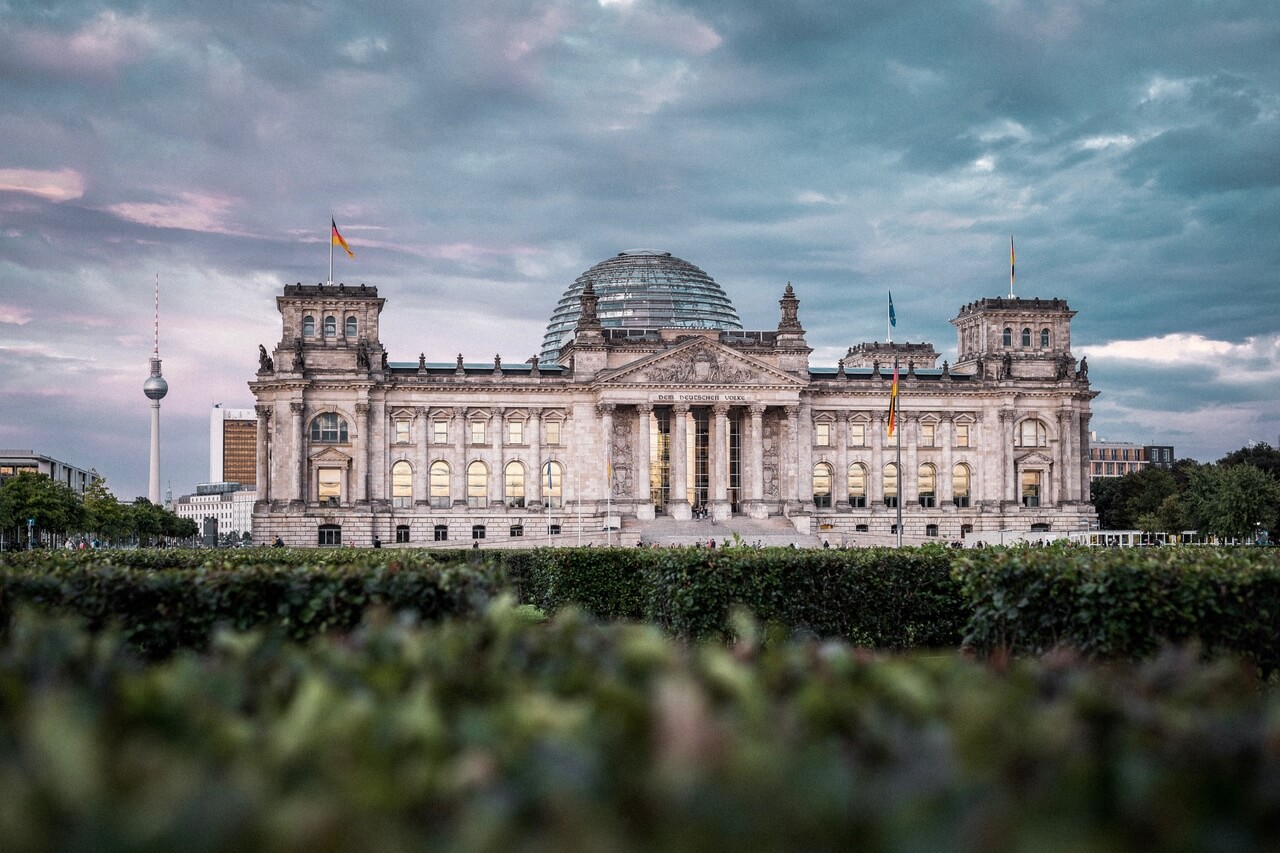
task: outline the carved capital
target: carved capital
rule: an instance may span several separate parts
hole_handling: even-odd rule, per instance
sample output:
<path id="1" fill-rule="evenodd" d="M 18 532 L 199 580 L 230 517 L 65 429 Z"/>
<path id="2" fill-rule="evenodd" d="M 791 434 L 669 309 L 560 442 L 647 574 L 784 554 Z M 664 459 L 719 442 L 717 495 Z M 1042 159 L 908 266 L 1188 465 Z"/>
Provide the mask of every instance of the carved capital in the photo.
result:
<path id="1" fill-rule="evenodd" d="M 265 421 L 269 419 L 273 413 L 273 409 L 270 405 L 262 404 L 255 404 L 255 411 L 259 419 Z"/>
<path id="2" fill-rule="evenodd" d="M 727 416 L 730 406 L 726 403 L 717 403 L 713 405 L 712 410 L 716 417 L 721 418 Z"/>
<path id="3" fill-rule="evenodd" d="M 292 401 L 290 404 L 290 412 L 296 415 L 301 415 L 305 410 L 305 403 L 298 401 Z"/>
<path id="4" fill-rule="evenodd" d="M 370 404 L 366 402 L 356 402 L 355 408 L 357 415 L 364 417 L 368 416 L 370 409 Z"/>
<path id="5" fill-rule="evenodd" d="M 636 410 L 639 415 L 646 416 L 652 413 L 654 406 L 649 403 L 640 403 L 636 405 Z"/>
<path id="6" fill-rule="evenodd" d="M 767 407 L 764 403 L 755 402 L 749 405 L 748 410 L 750 414 L 753 418 L 760 418 L 764 413 Z"/>
<path id="7" fill-rule="evenodd" d="M 602 416 L 607 415 L 612 415 L 616 408 L 616 404 L 606 402 L 597 404 L 596 409 L 597 413 Z"/>
<path id="8" fill-rule="evenodd" d="M 455 418 L 466 418 L 467 408 L 459 406 L 452 409 L 452 413 Z"/>
<path id="9" fill-rule="evenodd" d="M 785 414 L 788 421 L 793 421 L 798 417 L 799 409 L 799 405 L 789 405 L 784 407 Z"/>
<path id="10" fill-rule="evenodd" d="M 682 403 L 674 403 L 672 406 L 672 411 L 676 414 L 680 415 L 687 414 L 690 410 L 690 405 L 687 403 L 680 402 Z"/>

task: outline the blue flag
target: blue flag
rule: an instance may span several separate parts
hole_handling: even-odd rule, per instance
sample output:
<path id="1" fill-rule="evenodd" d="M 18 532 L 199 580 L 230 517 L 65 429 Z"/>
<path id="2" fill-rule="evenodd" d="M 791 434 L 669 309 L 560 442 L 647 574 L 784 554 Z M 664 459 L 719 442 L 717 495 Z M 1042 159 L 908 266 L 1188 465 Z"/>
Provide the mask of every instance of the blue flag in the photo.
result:
<path id="1" fill-rule="evenodd" d="M 896 316 L 893 304 L 891 292 L 890 290 L 888 298 L 888 317 L 890 326 L 896 327 Z"/>

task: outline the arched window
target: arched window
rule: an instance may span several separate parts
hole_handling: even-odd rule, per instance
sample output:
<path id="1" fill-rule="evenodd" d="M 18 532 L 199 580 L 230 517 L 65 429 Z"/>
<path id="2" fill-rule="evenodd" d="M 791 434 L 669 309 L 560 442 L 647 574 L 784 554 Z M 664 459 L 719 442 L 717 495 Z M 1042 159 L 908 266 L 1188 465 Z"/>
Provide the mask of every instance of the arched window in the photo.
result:
<path id="1" fill-rule="evenodd" d="M 822 508 L 827 508 L 831 507 L 832 471 L 830 464 L 820 462 L 813 467 L 813 499 L 815 507 Z"/>
<path id="2" fill-rule="evenodd" d="M 319 415 L 312 421 L 310 435 L 312 442 L 335 443 L 345 443 L 349 441 L 348 427 L 346 421 L 334 412 L 326 412 Z"/>
<path id="3" fill-rule="evenodd" d="M 931 463 L 924 463 L 919 466 L 917 476 L 917 486 L 918 502 L 921 507 L 934 507 L 936 503 L 936 469 Z"/>
<path id="4" fill-rule="evenodd" d="M 1015 439 L 1015 447 L 1047 447 L 1047 430 L 1044 423 L 1034 418 L 1029 418 L 1019 423 Z"/>
<path id="5" fill-rule="evenodd" d="M 302 335 L 305 337 L 311 337 L 315 335 L 315 318 L 310 315 L 304 315 L 302 323 Z"/>
<path id="6" fill-rule="evenodd" d="M 541 474 L 541 480 L 544 502 L 554 509 L 563 506 L 563 496 L 562 492 L 563 480 L 563 469 L 559 462 L 551 461 L 544 464 Z"/>
<path id="7" fill-rule="evenodd" d="M 413 502 L 412 479 L 412 468 L 409 462 L 401 460 L 394 463 L 391 469 L 392 487 L 392 503 L 394 507 L 406 508 L 412 506 Z"/>
<path id="8" fill-rule="evenodd" d="M 467 502 L 469 507 L 485 507 L 488 503 L 488 469 L 484 462 L 477 460 L 469 464 L 467 468 Z"/>
<path id="9" fill-rule="evenodd" d="M 324 337 L 336 337 L 336 319 L 332 316 L 328 316 L 324 318 Z"/>
<path id="10" fill-rule="evenodd" d="M 1040 348 L 1049 348 L 1050 344 L 1050 330 L 1047 328 L 1043 328 L 1040 333 Z"/>
<path id="11" fill-rule="evenodd" d="M 357 337 L 357 320 L 355 316 L 351 315 L 346 318 L 345 325 L 345 336 L 348 338 L 353 338 Z"/>
<path id="12" fill-rule="evenodd" d="M 1031 330 L 1028 328 L 1023 328 L 1021 335 L 1021 343 L 1022 347 L 1027 348 L 1031 347 L 1032 339 Z"/>
<path id="13" fill-rule="evenodd" d="M 1002 342 L 1004 347 L 1012 347 L 1013 334 L 1011 328 L 1004 328 L 1003 333 Z"/>
<path id="14" fill-rule="evenodd" d="M 884 465 L 882 483 L 885 506 L 896 507 L 898 504 L 898 475 L 897 466 L 893 463 L 889 463 Z"/>
<path id="15" fill-rule="evenodd" d="M 847 485 L 850 505 L 854 508 L 865 508 L 867 504 L 867 467 L 861 463 L 854 463 L 849 466 L 847 474 Z"/>
<path id="16" fill-rule="evenodd" d="M 953 466 L 952 477 L 952 498 L 955 506 L 962 508 L 970 506 L 971 473 L 969 466 L 963 463 L 959 463 Z"/>
<path id="17" fill-rule="evenodd" d="M 505 466 L 504 489 L 506 502 L 509 507 L 525 507 L 525 466 L 521 462 L 512 460 Z"/>
<path id="18" fill-rule="evenodd" d="M 447 508 L 451 505 L 450 484 L 450 467 L 446 461 L 438 460 L 431 464 L 429 471 L 429 481 L 430 503 L 433 508 Z"/>

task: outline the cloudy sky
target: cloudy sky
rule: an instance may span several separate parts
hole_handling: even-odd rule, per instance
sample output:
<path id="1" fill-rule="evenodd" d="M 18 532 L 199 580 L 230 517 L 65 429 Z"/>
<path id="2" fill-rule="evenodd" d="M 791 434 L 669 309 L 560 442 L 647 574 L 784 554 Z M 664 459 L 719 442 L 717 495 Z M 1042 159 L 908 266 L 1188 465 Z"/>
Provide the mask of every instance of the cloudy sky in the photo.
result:
<path id="1" fill-rule="evenodd" d="M 967 0 L 963 3 L 878 0 L 437 0 L 422 2 L 0 2 L 0 447 L 30 449 L 103 472 L 120 498 L 146 494 L 149 412 L 141 387 L 148 371 L 156 274 L 161 284 L 161 353 L 171 390 L 162 407 L 162 481 L 180 495 L 207 478 L 209 406 L 247 406 L 258 345 L 281 337 L 273 300 L 284 282 L 320 282 L 328 276 L 328 218 L 334 215 L 358 258 L 335 258 L 335 279 L 374 284 L 387 299 L 382 334 L 393 360 L 525 359 L 535 352 L 559 294 L 588 266 L 629 247 L 665 250 L 699 265 L 722 284 L 749 328 L 775 328 L 782 287 L 793 281 L 816 364 L 832 365 L 849 344 L 885 337 L 885 290 L 893 290 L 900 340 L 928 340 L 954 360 L 953 316 L 966 301 L 1008 293 L 1008 236 L 1017 237 L 1018 295 L 1066 298 L 1074 310 L 1073 354 L 1088 355 L 1097 398 L 1093 426 L 1106 439 L 1175 444 L 1178 455 L 1211 461 L 1253 439 L 1278 443 L 1280 380 L 1280 18 L 1274 0 Z"/>

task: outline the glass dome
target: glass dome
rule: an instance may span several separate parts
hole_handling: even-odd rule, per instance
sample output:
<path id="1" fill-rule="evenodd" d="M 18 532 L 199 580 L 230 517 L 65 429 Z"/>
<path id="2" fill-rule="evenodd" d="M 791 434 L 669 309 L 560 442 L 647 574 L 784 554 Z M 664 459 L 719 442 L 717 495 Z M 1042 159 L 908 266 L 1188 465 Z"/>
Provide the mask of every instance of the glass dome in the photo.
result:
<path id="1" fill-rule="evenodd" d="M 540 360 L 554 362 L 561 347 L 572 338 L 580 312 L 580 297 L 587 283 L 592 282 L 598 301 L 597 315 L 603 328 L 654 329 L 667 328 L 720 329 L 742 329 L 739 316 L 719 284 L 698 267 L 670 254 L 646 250 L 624 251 L 593 266 L 577 278 L 561 297 L 546 329 Z"/>

